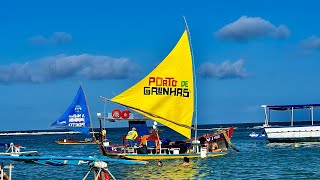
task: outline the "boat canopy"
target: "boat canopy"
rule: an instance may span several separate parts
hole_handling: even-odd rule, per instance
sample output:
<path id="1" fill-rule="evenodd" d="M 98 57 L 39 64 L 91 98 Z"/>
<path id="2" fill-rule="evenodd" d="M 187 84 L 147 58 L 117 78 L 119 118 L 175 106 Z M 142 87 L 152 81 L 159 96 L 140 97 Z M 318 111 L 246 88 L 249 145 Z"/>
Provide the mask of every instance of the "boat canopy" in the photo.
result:
<path id="1" fill-rule="evenodd" d="M 320 108 L 320 104 L 303 104 L 301 105 L 262 105 L 262 107 L 265 107 L 269 109 L 270 110 L 278 110 L 280 111 L 284 110 L 299 109 L 312 108 L 310 107 L 316 108 Z"/>
<path id="2" fill-rule="evenodd" d="M 299 104 L 297 105 L 261 105 L 262 108 L 264 108 L 264 112 L 265 120 L 264 126 L 269 126 L 270 116 L 270 110 L 281 111 L 285 111 L 290 110 L 291 112 L 291 126 L 293 126 L 294 116 L 294 110 L 299 109 L 310 109 L 311 119 L 311 123 L 313 126 L 314 122 L 314 108 L 320 108 L 320 104 Z"/>
<path id="3" fill-rule="evenodd" d="M 138 134 L 138 136 L 150 135 L 149 130 L 145 121 L 129 121 L 129 131 L 134 127 L 135 127 Z"/>

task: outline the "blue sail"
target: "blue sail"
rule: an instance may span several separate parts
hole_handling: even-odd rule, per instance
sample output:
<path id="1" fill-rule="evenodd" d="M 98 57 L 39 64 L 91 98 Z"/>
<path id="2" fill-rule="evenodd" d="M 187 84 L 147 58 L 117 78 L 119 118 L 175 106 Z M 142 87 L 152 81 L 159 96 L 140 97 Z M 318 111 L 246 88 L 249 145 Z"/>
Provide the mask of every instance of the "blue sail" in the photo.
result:
<path id="1" fill-rule="evenodd" d="M 91 122 L 90 119 L 89 110 L 86 101 L 84 92 L 82 88 L 82 86 L 80 86 L 76 95 L 73 101 L 69 107 L 62 116 L 55 121 L 51 126 L 59 127 L 77 131 L 80 132 L 88 134 L 90 133 Z"/>

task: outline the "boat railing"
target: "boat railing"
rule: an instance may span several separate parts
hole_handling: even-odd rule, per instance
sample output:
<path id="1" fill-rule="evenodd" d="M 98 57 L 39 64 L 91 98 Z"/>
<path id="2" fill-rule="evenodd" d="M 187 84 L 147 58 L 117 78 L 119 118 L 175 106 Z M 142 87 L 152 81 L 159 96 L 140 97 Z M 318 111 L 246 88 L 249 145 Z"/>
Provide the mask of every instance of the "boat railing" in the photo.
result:
<path id="1" fill-rule="evenodd" d="M 161 148 L 158 152 L 156 148 L 152 147 L 148 147 L 147 150 L 147 154 L 179 154 L 180 152 L 180 148 Z M 138 151 L 141 148 L 139 147 L 127 147 L 126 149 L 126 153 L 131 154 L 139 154 Z"/>
<path id="2" fill-rule="evenodd" d="M 127 153 L 132 154 L 137 154 L 137 149 L 133 147 L 127 147 L 126 149 Z"/>

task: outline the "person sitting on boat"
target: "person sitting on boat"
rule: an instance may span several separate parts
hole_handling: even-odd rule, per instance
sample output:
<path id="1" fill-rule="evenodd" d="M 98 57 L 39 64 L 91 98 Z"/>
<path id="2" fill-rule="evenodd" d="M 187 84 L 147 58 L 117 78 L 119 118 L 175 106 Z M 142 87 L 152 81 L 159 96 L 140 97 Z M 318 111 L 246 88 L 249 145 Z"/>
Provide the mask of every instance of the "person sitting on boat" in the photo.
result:
<path id="1" fill-rule="evenodd" d="M 190 165 L 189 158 L 188 157 L 184 157 L 184 159 L 183 163 L 182 163 L 179 165 L 185 166 L 189 166 Z"/>
<path id="2" fill-rule="evenodd" d="M 206 147 L 208 153 L 210 150 L 209 145 L 210 147 L 210 145 L 207 139 L 207 134 L 206 134 L 202 136 L 198 139 L 200 142 L 200 146 L 202 147 Z"/>
<path id="3" fill-rule="evenodd" d="M 129 131 L 126 137 L 126 141 L 128 142 L 130 147 L 133 147 L 134 145 L 134 141 L 138 136 L 138 132 L 137 134 L 136 129 L 134 126 L 131 131 Z"/>
<path id="4" fill-rule="evenodd" d="M 222 151 L 220 147 L 219 149 L 218 143 L 217 145 L 216 139 L 213 139 L 213 142 L 211 144 L 211 151 L 214 152 L 221 152 Z"/>

